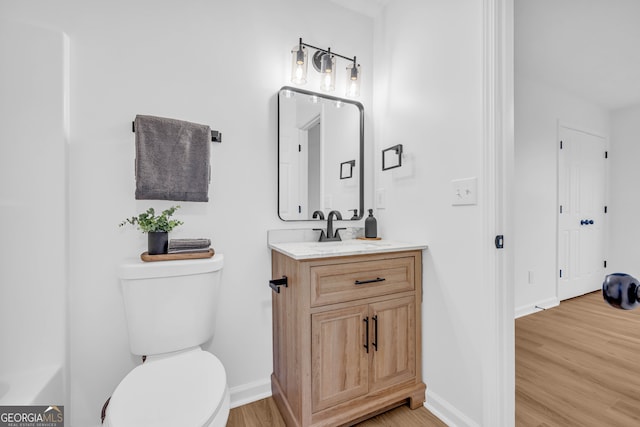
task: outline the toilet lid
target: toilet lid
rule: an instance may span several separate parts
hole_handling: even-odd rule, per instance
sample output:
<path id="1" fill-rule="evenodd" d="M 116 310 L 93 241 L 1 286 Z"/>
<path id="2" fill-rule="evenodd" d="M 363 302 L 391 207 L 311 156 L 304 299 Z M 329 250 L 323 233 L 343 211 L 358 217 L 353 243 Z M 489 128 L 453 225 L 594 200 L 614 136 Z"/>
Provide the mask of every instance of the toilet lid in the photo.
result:
<path id="1" fill-rule="evenodd" d="M 151 359 L 134 369 L 126 376 L 115 390 L 108 407 L 108 414 L 111 425 L 119 427 L 173 427 L 177 426 L 200 427 L 210 420 L 223 399 L 226 388 L 226 374 L 222 363 L 211 353 L 198 349 L 180 354 L 157 359 Z"/>

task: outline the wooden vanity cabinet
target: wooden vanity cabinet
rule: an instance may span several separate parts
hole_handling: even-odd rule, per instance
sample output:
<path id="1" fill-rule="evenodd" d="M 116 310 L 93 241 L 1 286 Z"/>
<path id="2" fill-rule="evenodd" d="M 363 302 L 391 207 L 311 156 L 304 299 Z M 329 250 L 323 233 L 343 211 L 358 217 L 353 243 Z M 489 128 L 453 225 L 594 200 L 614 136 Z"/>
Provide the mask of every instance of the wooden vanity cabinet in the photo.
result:
<path id="1" fill-rule="evenodd" d="M 368 255 L 359 255 L 303 260 L 295 260 L 277 251 L 272 252 L 272 275 L 275 280 L 286 276 L 288 285 L 273 293 L 273 359 L 272 390 L 274 399 L 288 426 L 330 426 L 349 425 L 394 407 L 407 403 L 414 409 L 423 405 L 426 388 L 421 378 L 421 250 Z"/>

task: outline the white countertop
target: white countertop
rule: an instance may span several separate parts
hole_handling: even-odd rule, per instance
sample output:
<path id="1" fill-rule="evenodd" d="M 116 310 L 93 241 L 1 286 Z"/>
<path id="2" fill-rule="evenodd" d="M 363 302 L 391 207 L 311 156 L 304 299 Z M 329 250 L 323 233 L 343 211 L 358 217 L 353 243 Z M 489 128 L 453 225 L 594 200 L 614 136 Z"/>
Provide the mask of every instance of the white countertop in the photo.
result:
<path id="1" fill-rule="evenodd" d="M 350 239 L 342 241 L 330 242 L 307 241 L 299 242 L 268 242 L 269 248 L 275 250 L 296 260 L 367 254 L 372 254 L 403 251 L 410 250 L 425 250 L 428 246 L 424 244 L 408 243 L 386 240 L 369 240 Z"/>

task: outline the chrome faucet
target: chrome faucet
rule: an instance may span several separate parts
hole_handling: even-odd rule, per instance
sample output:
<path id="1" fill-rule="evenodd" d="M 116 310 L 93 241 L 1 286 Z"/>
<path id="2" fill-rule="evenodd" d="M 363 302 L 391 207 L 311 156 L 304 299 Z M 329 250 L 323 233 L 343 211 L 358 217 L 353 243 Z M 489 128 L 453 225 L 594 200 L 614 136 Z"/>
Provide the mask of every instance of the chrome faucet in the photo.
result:
<path id="1" fill-rule="evenodd" d="M 327 224 L 326 235 L 324 230 L 320 229 L 313 229 L 321 232 L 319 240 L 320 242 L 331 241 L 341 241 L 339 231 L 347 228 L 337 228 L 334 233 L 333 226 L 333 219 L 342 220 L 341 212 L 333 210 L 329 213 L 327 217 Z M 312 217 L 316 218 L 316 213 L 320 213 L 320 219 L 324 219 L 322 215 L 322 212 L 316 211 Z"/>

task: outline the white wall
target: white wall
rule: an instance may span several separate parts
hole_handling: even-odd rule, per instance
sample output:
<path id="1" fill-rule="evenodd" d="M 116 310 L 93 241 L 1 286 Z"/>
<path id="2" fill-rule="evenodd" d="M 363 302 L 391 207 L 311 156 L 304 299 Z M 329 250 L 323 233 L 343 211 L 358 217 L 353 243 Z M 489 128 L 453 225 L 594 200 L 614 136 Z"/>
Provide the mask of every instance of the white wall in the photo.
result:
<path id="1" fill-rule="evenodd" d="M 605 137 L 609 135 L 609 111 L 591 102 L 539 81 L 516 67 L 515 84 L 515 237 L 515 305 L 516 317 L 537 311 L 536 306 L 547 308 L 558 304 L 556 287 L 557 275 L 557 178 L 558 122 Z M 533 281 L 529 284 L 529 272 L 533 273 Z"/>
<path id="2" fill-rule="evenodd" d="M 0 115 L 2 122 L 0 129 L 0 216 L 3 242 L 0 246 L 0 377 L 41 368 L 61 368 L 65 361 L 66 338 L 67 252 L 66 205 L 66 162 L 67 128 L 65 104 L 68 94 L 65 75 L 67 70 L 65 37 L 61 32 L 35 26 L 0 20 Z M 64 391 L 59 388 L 57 401 L 52 403 L 64 404 Z M 5 405 L 19 403 L 4 401 Z"/>
<path id="3" fill-rule="evenodd" d="M 638 142 L 640 133 L 640 105 L 611 112 L 610 176 L 609 239 L 609 272 L 624 272 L 632 275 L 636 278 L 640 277 L 640 260 L 638 256 L 637 246 L 640 239 L 640 225 L 637 220 L 637 214 L 640 210 L 640 194 L 637 190 L 638 159 L 640 159 L 640 146 Z"/>
<path id="4" fill-rule="evenodd" d="M 183 203 L 178 217 L 186 222 L 171 237 L 210 237 L 217 252 L 225 253 L 224 282 L 215 339 L 206 347 L 219 356 L 227 370 L 229 383 L 236 399 L 256 397 L 256 393 L 269 390 L 268 378 L 272 371 L 271 326 L 270 254 L 266 246 L 266 229 L 312 226 L 308 223 L 282 223 L 277 218 L 277 156 L 276 93 L 281 86 L 289 84 L 290 50 L 300 36 L 313 45 L 329 46 L 338 53 L 356 54 L 364 70 L 372 70 L 372 20 L 329 3 L 297 0 L 199 1 L 132 1 L 91 2 L 72 0 L 18 2 L 0 0 L 0 13 L 3 17 L 34 22 L 65 31 L 71 39 L 71 96 L 70 193 L 70 344 L 71 394 L 67 409 L 72 427 L 97 425 L 101 407 L 118 383 L 139 361 L 129 354 L 124 316 L 116 269 L 124 257 L 136 257 L 145 249 L 145 237 L 134 230 L 117 228 L 118 222 L 151 206 L 164 209 L 171 202 L 134 201 L 133 169 L 134 146 L 131 122 L 136 114 L 160 115 L 207 124 L 223 132 L 223 143 L 212 146 L 212 180 L 209 204 Z M 362 101 L 367 112 L 367 137 L 370 141 L 371 76 L 364 83 Z M 341 95 L 342 79 L 338 78 L 336 94 Z M 317 90 L 317 83 L 311 80 L 306 89 Z"/>
<path id="5" fill-rule="evenodd" d="M 451 206 L 451 180 L 477 176 L 482 189 L 483 51 L 483 4 L 474 0 L 451 1 L 397 0 L 387 5 L 382 16 L 376 22 L 375 104 L 376 128 L 375 141 L 376 189 L 385 189 L 386 209 L 376 209 L 379 234 L 384 238 L 425 242 L 430 246 L 424 257 L 423 346 L 423 374 L 427 387 L 427 406 L 454 425 L 478 426 L 482 424 L 484 410 L 489 410 L 483 391 L 488 382 L 483 376 L 483 346 L 489 330 L 487 310 L 490 293 L 483 282 L 483 198 L 480 193 L 478 206 Z M 380 150 L 399 143 L 403 144 L 406 155 L 401 168 L 381 172 Z"/>

